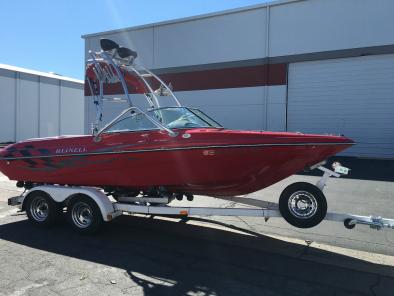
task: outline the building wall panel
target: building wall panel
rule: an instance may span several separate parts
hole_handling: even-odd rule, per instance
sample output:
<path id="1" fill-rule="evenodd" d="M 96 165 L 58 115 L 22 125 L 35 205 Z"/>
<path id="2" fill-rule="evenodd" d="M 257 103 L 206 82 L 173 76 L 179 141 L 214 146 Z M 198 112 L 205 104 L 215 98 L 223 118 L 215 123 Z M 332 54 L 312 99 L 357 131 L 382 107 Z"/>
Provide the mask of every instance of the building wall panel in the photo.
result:
<path id="1" fill-rule="evenodd" d="M 38 76 L 30 75 L 31 74 L 20 73 L 19 87 L 17 89 L 17 134 L 16 141 L 23 140 L 29 138 L 34 138 L 39 137 L 39 119 L 40 115 L 39 110 L 40 99 L 39 88 L 39 80 Z"/>
<path id="2" fill-rule="evenodd" d="M 40 102 L 39 109 L 40 107 L 39 130 L 39 136 L 44 137 L 55 136 L 59 134 L 59 123 L 60 93 L 60 85 L 58 80 L 41 77 L 40 80 Z"/>
<path id="3" fill-rule="evenodd" d="M 83 97 L 83 86 L 73 83 L 65 81 L 61 81 L 60 98 L 60 135 L 71 134 L 84 134 L 84 119 L 85 109 Z"/>
<path id="4" fill-rule="evenodd" d="M 15 142 L 15 110 L 16 90 L 16 73 L 11 71 L 5 70 L 0 69 L 0 106 L 0 143 L 5 142 Z"/>
<path id="5" fill-rule="evenodd" d="M 154 34 L 155 38 L 154 47 L 154 68 L 162 68 L 204 64 L 260 58 L 265 57 L 265 34 L 266 12 L 265 8 L 223 15 L 154 27 Z"/>
<path id="6" fill-rule="evenodd" d="M 267 99 L 266 116 L 267 120 L 266 125 L 266 129 L 272 131 L 286 131 L 286 111 L 287 85 L 282 85 L 280 86 L 269 86 L 266 93 Z"/>
<path id="7" fill-rule="evenodd" d="M 270 7 L 270 29 L 269 52 L 270 56 L 281 56 L 308 53 L 384 45 L 394 44 L 394 35 L 391 30 L 394 26 L 394 19 L 392 16 L 394 9 L 394 1 L 390 0 L 328 0 L 312 0 L 308 1 L 303 1 Z"/>

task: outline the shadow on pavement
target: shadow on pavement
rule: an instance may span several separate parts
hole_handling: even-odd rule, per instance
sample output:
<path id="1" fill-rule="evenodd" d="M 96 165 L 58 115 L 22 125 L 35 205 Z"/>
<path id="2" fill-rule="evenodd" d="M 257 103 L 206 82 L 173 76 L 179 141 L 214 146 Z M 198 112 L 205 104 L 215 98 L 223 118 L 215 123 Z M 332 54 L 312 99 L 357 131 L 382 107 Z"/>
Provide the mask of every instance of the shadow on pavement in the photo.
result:
<path id="1" fill-rule="evenodd" d="M 394 182 L 394 159 L 372 159 L 352 157 L 344 157 L 336 156 L 329 158 L 325 167 L 331 169 L 332 163 L 337 161 L 341 163 L 342 165 L 351 169 L 350 173 L 346 176 L 342 176 L 341 178 L 356 179 L 364 180 L 381 181 L 385 181 Z M 314 170 L 309 172 L 302 172 L 298 174 L 303 175 L 321 176 L 322 172 L 318 170 Z"/>
<path id="2" fill-rule="evenodd" d="M 27 220 L 0 225 L 0 239 L 37 249 L 125 270 L 125 276 L 144 289 L 144 295 L 184 295 L 188 294 L 205 295 L 392 295 L 392 290 L 387 287 L 394 287 L 393 268 L 367 262 L 342 255 L 314 248 L 286 242 L 262 235 L 252 236 L 252 232 L 245 234 L 232 231 L 187 224 L 177 220 L 164 220 L 141 217 L 121 217 L 106 226 L 103 232 L 95 236 L 81 236 L 73 232 L 64 224 L 52 229 L 39 229 L 32 226 Z M 340 263 L 335 266 L 332 262 Z"/>

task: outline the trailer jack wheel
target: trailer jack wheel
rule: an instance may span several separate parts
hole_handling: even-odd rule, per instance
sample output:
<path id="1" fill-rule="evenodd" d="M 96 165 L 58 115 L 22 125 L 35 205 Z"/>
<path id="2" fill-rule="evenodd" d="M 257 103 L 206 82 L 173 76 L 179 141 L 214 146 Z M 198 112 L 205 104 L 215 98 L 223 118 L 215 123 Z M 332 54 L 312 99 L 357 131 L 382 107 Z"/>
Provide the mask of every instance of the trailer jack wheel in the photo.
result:
<path id="1" fill-rule="evenodd" d="M 325 218 L 327 211 L 327 201 L 322 191 L 317 187 L 309 183 L 301 182 L 297 182 L 286 187 L 282 193 L 279 200 L 279 210 L 284 219 L 290 224 L 299 228 L 310 228 L 317 225 Z"/>
<path id="2" fill-rule="evenodd" d="M 354 220 L 350 218 L 344 220 L 344 224 L 345 228 L 350 229 L 354 229 L 356 225 L 355 223 L 352 223 Z"/>

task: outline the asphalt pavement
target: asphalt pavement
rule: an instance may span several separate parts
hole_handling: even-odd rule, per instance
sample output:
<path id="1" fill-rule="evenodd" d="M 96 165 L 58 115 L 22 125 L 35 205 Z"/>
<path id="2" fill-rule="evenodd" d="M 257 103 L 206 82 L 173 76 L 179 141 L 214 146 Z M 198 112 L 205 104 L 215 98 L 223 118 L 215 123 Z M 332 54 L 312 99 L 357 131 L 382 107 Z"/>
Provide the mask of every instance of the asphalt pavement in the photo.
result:
<path id="1" fill-rule="evenodd" d="M 318 226 L 308 230 L 300 230 L 288 225 L 283 219 L 273 218 L 266 222 L 262 218 L 232 217 L 199 217 L 188 220 L 173 218 L 134 216 L 123 216 L 106 225 L 100 234 L 93 236 L 83 236 L 73 233 L 64 221 L 52 229 L 39 229 L 30 224 L 23 213 L 17 213 L 15 208 L 7 207 L 6 198 L 20 193 L 13 184 L 0 175 L 0 295 L 238 295 L 394 295 L 394 230 L 377 231 L 364 226 L 358 226 L 353 230 L 347 230 L 339 223 L 325 221 Z M 368 215 L 373 214 L 394 218 L 394 182 L 342 179 L 332 179 L 325 191 L 328 201 L 329 211 Z M 303 180 L 315 183 L 318 178 L 312 176 L 294 176 L 264 190 L 247 196 L 259 202 L 263 201 L 276 202 L 282 189 L 290 183 Z M 176 202 L 183 205 L 231 207 L 240 206 L 236 200 L 220 200 L 197 196 L 193 202 Z"/>

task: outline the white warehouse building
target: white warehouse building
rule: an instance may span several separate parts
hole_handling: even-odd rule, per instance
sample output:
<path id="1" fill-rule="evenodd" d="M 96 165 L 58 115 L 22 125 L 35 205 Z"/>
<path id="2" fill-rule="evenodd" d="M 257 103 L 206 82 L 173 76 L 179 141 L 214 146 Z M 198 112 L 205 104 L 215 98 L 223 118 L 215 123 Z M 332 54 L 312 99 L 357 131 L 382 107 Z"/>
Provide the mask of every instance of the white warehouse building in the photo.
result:
<path id="1" fill-rule="evenodd" d="M 83 81 L 54 74 L 25 69 L 8 65 L 0 64 L 0 143 L 5 143 L 14 142 L 31 138 L 55 136 L 67 134 L 84 134 L 84 106 Z"/>
<path id="2" fill-rule="evenodd" d="M 167 82 L 171 82 L 177 96 L 183 104 L 200 108 L 228 128 L 316 133 L 344 134 L 359 143 L 343 155 L 362 157 L 394 158 L 394 0 L 290 0 L 275 2 L 199 16 L 82 36 L 85 40 L 85 55 L 87 60 L 89 49 L 99 50 L 99 38 L 110 38 L 139 52 L 138 61 L 153 70 Z M 115 101 L 106 103 L 104 119 L 108 120 L 125 106 Z M 85 133 L 89 130 L 90 123 L 94 121 L 94 107 L 90 102 L 85 114 Z"/>

